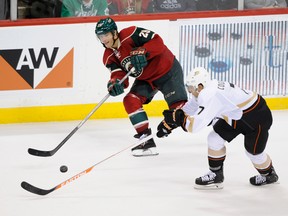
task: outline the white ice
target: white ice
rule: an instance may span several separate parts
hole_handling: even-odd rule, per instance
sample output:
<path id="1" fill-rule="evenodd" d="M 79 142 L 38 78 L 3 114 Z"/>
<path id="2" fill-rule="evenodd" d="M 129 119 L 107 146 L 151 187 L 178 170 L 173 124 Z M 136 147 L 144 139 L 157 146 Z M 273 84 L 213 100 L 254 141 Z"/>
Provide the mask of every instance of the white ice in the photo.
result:
<path id="1" fill-rule="evenodd" d="M 288 164 L 287 153 L 288 147 L 287 134 L 288 111 L 273 111 L 274 123 L 271 129 L 266 151 L 271 157 L 279 177 L 279 184 L 268 185 L 261 187 L 256 187 L 249 184 L 249 178 L 257 173 L 244 152 L 243 141 L 243 136 L 239 136 L 227 146 L 227 154 L 224 172 L 225 176 L 224 189 L 211 191 L 200 191 L 193 188 L 195 179 L 208 171 L 206 137 L 211 128 L 208 128 L 197 134 L 190 134 L 183 132 L 180 128 L 176 130 L 167 138 L 155 138 L 160 153 L 158 156 L 137 158 L 132 156 L 129 149 L 95 166 L 91 172 L 56 190 L 45 196 L 41 196 L 30 193 L 20 187 L 21 182 L 26 181 L 38 187 L 45 189 L 52 188 L 110 156 L 135 143 L 134 131 L 128 119 L 89 120 L 78 130 L 54 156 L 45 158 L 37 157 L 28 154 L 27 149 L 32 148 L 50 150 L 54 148 L 77 126 L 80 121 L 16 124 L 0 125 L 0 169 L 1 173 L 0 182 L 0 216 L 7 216 L 77 216 L 194 216 L 251 216 L 267 216 L 271 215 L 282 216 L 288 216 Z M 161 118 L 150 118 L 150 124 L 154 133 Z M 69 169 L 67 173 L 61 173 L 59 169 L 61 165 L 67 165 Z"/>

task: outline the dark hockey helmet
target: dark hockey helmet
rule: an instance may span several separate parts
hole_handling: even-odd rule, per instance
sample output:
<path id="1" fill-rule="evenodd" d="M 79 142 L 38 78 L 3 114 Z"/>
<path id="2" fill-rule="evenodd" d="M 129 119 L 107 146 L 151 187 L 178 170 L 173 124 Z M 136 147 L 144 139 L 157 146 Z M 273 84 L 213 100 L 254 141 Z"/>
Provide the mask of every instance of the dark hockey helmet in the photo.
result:
<path id="1" fill-rule="evenodd" d="M 95 31 L 96 35 L 106 34 L 106 33 L 110 32 L 114 32 L 115 29 L 117 32 L 117 26 L 114 20 L 109 17 L 104 19 L 99 20 L 99 21 L 96 25 Z"/>

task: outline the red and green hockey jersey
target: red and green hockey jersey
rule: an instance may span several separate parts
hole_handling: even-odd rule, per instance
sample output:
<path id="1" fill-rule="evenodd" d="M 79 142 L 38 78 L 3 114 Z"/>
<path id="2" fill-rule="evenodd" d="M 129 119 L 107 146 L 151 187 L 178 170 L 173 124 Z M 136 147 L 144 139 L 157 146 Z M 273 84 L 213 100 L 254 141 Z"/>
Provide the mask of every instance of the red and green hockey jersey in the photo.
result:
<path id="1" fill-rule="evenodd" d="M 175 57 L 173 54 L 167 47 L 160 36 L 152 31 L 139 27 L 132 26 L 119 31 L 119 43 L 117 49 L 112 49 L 106 48 L 104 53 L 103 60 L 104 65 L 110 70 L 111 74 L 111 79 L 122 79 L 132 66 L 130 59 L 130 52 L 133 48 L 138 47 L 144 47 L 147 51 L 147 57 L 148 65 L 141 71 L 133 75 L 136 79 L 140 80 L 144 80 L 148 82 L 152 85 L 152 82 L 163 76 L 165 74 L 171 69 Z M 128 78 L 124 83 L 126 88 L 128 86 Z"/>

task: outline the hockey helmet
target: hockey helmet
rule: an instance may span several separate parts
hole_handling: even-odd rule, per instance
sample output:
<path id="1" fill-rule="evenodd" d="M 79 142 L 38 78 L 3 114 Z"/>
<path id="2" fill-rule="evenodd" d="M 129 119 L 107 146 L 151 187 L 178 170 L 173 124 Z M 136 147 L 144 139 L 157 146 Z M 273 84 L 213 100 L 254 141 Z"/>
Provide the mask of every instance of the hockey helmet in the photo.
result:
<path id="1" fill-rule="evenodd" d="M 205 88 L 207 84 L 211 79 L 210 80 L 210 75 L 206 69 L 202 67 L 196 67 L 198 68 L 194 68 L 187 76 L 186 81 L 186 85 L 187 87 L 191 86 L 197 89 L 199 84 L 202 84 Z"/>
<path id="2" fill-rule="evenodd" d="M 96 35 L 98 35 L 105 34 L 109 32 L 113 32 L 115 29 L 117 32 L 117 26 L 115 22 L 112 18 L 108 17 L 109 18 L 101 19 L 100 19 L 98 23 L 96 25 L 95 31 Z"/>

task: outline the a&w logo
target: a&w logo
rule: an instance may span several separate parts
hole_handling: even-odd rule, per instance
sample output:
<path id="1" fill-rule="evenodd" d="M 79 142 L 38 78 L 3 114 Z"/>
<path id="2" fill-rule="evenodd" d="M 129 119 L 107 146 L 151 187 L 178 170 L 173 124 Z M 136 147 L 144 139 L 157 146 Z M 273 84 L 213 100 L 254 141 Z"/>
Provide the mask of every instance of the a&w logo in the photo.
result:
<path id="1" fill-rule="evenodd" d="M 34 49 L 23 50 L 20 56 L 17 67 L 17 70 L 21 70 L 23 66 L 24 66 L 28 65 L 30 69 L 31 68 L 37 69 L 39 68 L 43 58 L 48 68 L 52 68 L 53 64 L 54 64 L 57 53 L 59 48 L 58 47 L 54 47 L 52 53 L 50 57 L 46 48 L 41 48 L 38 56 L 36 56 L 35 51 Z"/>
<path id="2" fill-rule="evenodd" d="M 68 53 L 64 53 L 64 57 L 59 54 L 59 47 L 49 48 L 44 48 L 36 49 L 34 48 L 22 49 L 0 50 L 0 90 L 8 90 L 31 89 L 58 88 L 65 88 L 73 86 L 73 47 Z"/>

